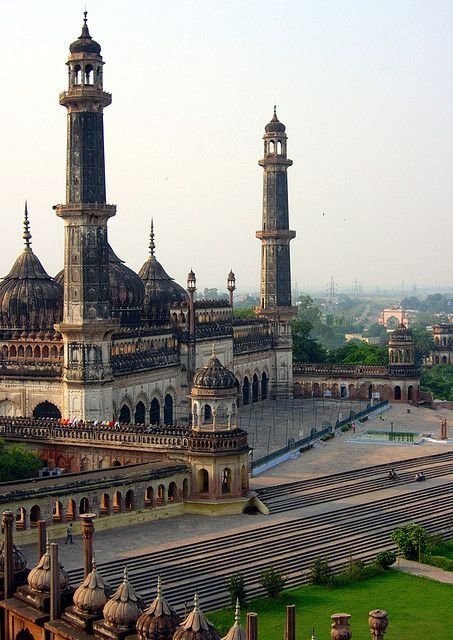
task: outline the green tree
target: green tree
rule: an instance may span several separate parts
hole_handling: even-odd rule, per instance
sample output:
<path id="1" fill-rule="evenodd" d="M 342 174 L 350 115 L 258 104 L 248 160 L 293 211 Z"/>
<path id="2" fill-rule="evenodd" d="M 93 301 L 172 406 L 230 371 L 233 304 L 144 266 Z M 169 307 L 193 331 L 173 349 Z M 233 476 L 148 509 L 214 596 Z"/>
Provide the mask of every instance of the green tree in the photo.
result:
<path id="1" fill-rule="evenodd" d="M 0 482 L 5 482 L 18 480 L 28 478 L 35 477 L 39 469 L 44 466 L 41 459 L 21 444 L 14 444 L 10 445 L 6 444 L 4 440 L 0 439 Z"/>
<path id="2" fill-rule="evenodd" d="M 402 526 L 394 530 L 391 535 L 391 539 L 396 543 L 405 558 L 411 560 L 418 560 L 423 554 L 427 547 L 429 539 L 429 536 L 426 530 L 421 526 L 415 523 L 411 523 Z"/>
<path id="3" fill-rule="evenodd" d="M 411 334 L 414 341 L 415 359 L 415 363 L 417 366 L 421 366 L 426 358 L 435 348 L 435 344 L 432 333 L 421 327 L 415 327 L 411 329 Z"/>
<path id="4" fill-rule="evenodd" d="M 239 572 L 236 572 L 229 577 L 226 583 L 226 587 L 230 595 L 230 599 L 232 606 L 235 606 L 238 599 L 241 606 L 245 605 L 246 601 L 246 595 L 245 582 L 243 574 Z"/>
<path id="5" fill-rule="evenodd" d="M 453 365 L 435 365 L 431 367 L 426 367 L 422 369 L 421 374 L 420 384 L 423 391 L 431 392 L 436 399 L 453 400 Z"/>
<path id="6" fill-rule="evenodd" d="M 234 307 L 233 314 L 234 318 L 243 319 L 252 319 L 257 317 L 256 310 L 255 312 L 255 307 L 250 306 L 248 307 L 239 307 L 241 308 Z"/>
<path id="7" fill-rule="evenodd" d="M 329 360 L 336 364 L 347 364 L 354 365 L 358 364 L 369 365 L 386 365 L 388 362 L 388 353 L 386 348 L 378 345 L 372 345 L 365 342 L 357 341 L 353 340 L 340 347 L 330 355 Z"/>
<path id="8" fill-rule="evenodd" d="M 383 340 L 387 341 L 387 331 L 385 326 L 378 323 L 374 323 L 368 327 L 368 328 L 364 333 L 364 337 L 378 337 Z"/>
<path id="9" fill-rule="evenodd" d="M 311 584 L 315 585 L 324 586 L 328 586 L 332 584 L 332 570 L 328 561 L 328 560 L 321 558 L 317 558 L 313 563 L 310 568 L 309 573 L 309 580 Z"/>
<path id="10" fill-rule="evenodd" d="M 272 566 L 262 572 L 259 580 L 261 585 L 266 591 L 268 595 L 272 598 L 277 597 L 283 589 L 287 580 L 282 574 L 279 570 Z"/>

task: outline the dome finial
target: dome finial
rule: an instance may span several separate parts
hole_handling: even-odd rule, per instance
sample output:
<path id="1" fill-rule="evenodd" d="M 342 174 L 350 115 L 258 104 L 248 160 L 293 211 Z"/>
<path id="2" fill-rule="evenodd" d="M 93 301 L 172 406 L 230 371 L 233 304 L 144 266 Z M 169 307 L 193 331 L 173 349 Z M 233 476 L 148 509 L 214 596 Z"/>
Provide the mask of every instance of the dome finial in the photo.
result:
<path id="1" fill-rule="evenodd" d="M 155 257 L 155 240 L 154 227 L 153 218 L 151 218 L 150 235 L 150 241 L 149 245 L 150 253 L 151 257 Z"/>
<path id="2" fill-rule="evenodd" d="M 31 242 L 31 236 L 32 238 L 29 228 L 29 224 L 28 209 L 27 200 L 25 200 L 24 220 L 23 225 L 24 230 L 23 234 L 23 238 L 25 241 L 25 245 L 27 249 L 30 248 Z"/>
<path id="3" fill-rule="evenodd" d="M 239 598 L 238 597 L 236 601 L 235 616 L 235 626 L 240 626 L 241 619 L 240 606 Z"/>
<path id="4" fill-rule="evenodd" d="M 160 574 L 157 578 L 157 598 L 161 600 L 162 598 L 162 586 Z"/>
<path id="5" fill-rule="evenodd" d="M 212 357 L 216 357 L 215 343 L 213 343 L 212 346 Z"/>
<path id="6" fill-rule="evenodd" d="M 84 15 L 84 25 L 87 25 L 87 11 L 86 6 L 85 4 Z"/>

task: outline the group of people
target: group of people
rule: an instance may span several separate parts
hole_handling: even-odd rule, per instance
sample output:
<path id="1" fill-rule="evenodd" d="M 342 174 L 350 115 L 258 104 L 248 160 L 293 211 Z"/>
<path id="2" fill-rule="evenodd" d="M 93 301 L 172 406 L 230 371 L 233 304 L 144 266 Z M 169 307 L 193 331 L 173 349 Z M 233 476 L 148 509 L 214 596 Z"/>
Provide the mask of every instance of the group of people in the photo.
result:
<path id="1" fill-rule="evenodd" d="M 417 482 L 424 481 L 427 479 L 426 478 L 423 471 L 419 471 L 415 476 L 415 481 Z M 391 469 L 390 469 L 387 476 L 389 480 L 393 480 L 397 479 L 397 475 L 395 469 L 393 468 Z"/>

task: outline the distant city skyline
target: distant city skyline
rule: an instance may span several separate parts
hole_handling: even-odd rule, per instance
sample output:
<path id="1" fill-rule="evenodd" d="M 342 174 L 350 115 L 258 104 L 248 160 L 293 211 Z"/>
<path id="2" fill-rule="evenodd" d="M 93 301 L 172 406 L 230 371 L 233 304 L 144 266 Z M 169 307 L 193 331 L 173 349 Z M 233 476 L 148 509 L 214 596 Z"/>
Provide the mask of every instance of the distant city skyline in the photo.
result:
<path id="1" fill-rule="evenodd" d="M 405 280 L 409 295 L 414 281 L 418 288 L 444 292 L 451 288 L 448 239 L 452 234 L 453 94 L 446 72 L 453 60 L 453 5 L 446 1 L 343 2 L 315 1 L 238 1 L 135 2 L 126 7 L 120 0 L 96 0 L 87 5 L 90 33 L 103 46 L 105 89 L 113 94 L 113 104 L 106 112 L 105 127 L 108 201 L 118 205 L 118 215 L 111 220 L 109 235 L 114 251 L 136 271 L 147 258 L 150 219 L 154 218 L 157 257 L 169 274 L 184 287 L 189 269 L 195 270 L 199 289 L 221 287 L 232 267 L 240 291 L 259 291 L 260 245 L 254 234 L 261 227 L 262 171 L 256 163 L 263 155 L 262 136 L 275 104 L 288 133 L 288 155 L 295 163 L 289 170 L 290 227 L 298 233 L 291 245 L 293 285 L 300 291 L 324 290 L 332 275 L 345 292 L 357 278 L 366 292 L 378 288 L 397 291 Z M 2 0 L 0 29 L 7 58 L 1 72 L 4 94 L 0 110 L 3 123 L 0 202 L 3 225 L 0 276 L 7 274 L 21 249 L 24 199 L 28 198 L 33 248 L 52 276 L 63 267 L 63 226 L 51 206 L 65 200 L 66 114 L 58 102 L 58 92 L 66 88 L 68 46 L 80 33 L 85 2 Z"/>

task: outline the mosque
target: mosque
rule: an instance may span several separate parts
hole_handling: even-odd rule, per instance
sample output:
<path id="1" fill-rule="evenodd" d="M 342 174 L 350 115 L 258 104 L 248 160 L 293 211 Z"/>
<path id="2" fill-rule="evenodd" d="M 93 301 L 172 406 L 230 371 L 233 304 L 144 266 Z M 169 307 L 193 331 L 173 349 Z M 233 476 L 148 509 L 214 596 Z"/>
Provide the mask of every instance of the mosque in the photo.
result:
<path id="1" fill-rule="evenodd" d="M 108 220 L 116 214 L 116 206 L 107 202 L 105 172 L 103 112 L 113 99 L 104 89 L 103 64 L 100 44 L 91 37 L 85 14 L 81 35 L 69 46 L 67 89 L 60 94 L 59 102 L 67 111 L 66 203 L 53 206 L 64 227 L 64 269 L 52 278 L 33 250 L 28 209 L 25 205 L 23 241 L 24 249 L 0 284 L 0 415 L 13 417 L 66 418 L 87 421 L 118 421 L 122 423 L 149 425 L 188 425 L 190 421 L 192 384 L 196 370 L 206 366 L 213 354 L 228 372 L 228 383 L 236 392 L 233 404 L 247 404 L 269 398 L 289 398 L 293 391 L 291 321 L 296 311 L 291 302 L 290 242 L 296 234 L 289 227 L 287 169 L 293 162 L 287 158 L 287 134 L 275 111 L 265 128 L 263 158 L 259 161 L 264 173 L 262 229 L 255 234 L 261 242 L 260 301 L 255 319 L 243 320 L 233 318 L 234 272 L 227 275 L 228 298 L 221 300 L 196 300 L 196 275 L 190 270 L 185 288 L 172 279 L 157 258 L 154 229 L 151 221 L 149 254 L 138 274 L 125 265 L 108 242 Z M 198 423 L 231 422 L 231 402 L 213 406 L 195 401 Z"/>

